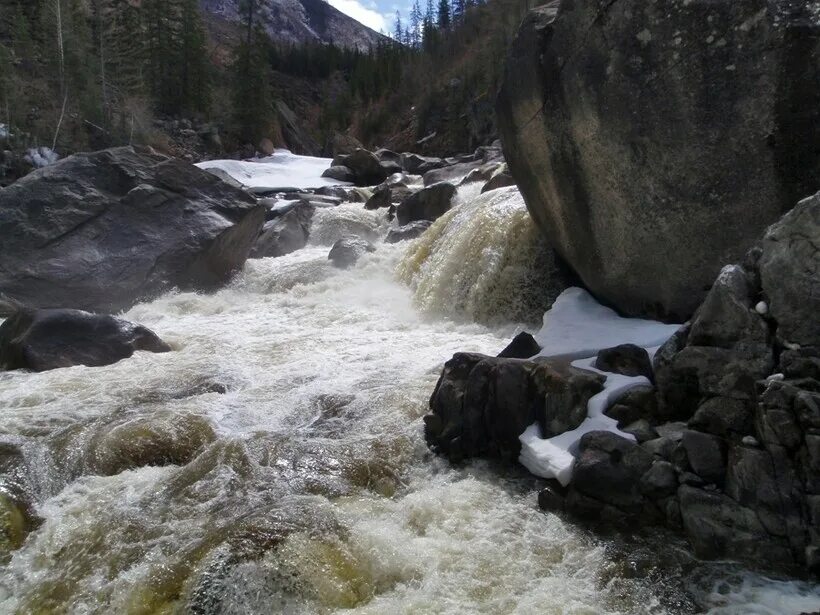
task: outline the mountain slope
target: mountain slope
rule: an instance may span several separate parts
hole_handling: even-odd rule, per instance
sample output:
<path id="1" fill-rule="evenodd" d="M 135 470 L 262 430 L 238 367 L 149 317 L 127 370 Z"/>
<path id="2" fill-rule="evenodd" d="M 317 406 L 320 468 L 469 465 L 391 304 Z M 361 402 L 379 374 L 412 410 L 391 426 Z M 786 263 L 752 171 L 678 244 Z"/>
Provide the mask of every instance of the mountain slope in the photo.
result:
<path id="1" fill-rule="evenodd" d="M 310 42 L 333 43 L 339 47 L 365 50 L 386 38 L 336 9 L 323 0 L 261 0 L 261 11 L 266 31 L 275 43 L 306 43 Z M 200 0 L 200 7 L 205 14 L 229 22 L 239 22 L 241 18 L 239 11 L 239 0 Z"/>

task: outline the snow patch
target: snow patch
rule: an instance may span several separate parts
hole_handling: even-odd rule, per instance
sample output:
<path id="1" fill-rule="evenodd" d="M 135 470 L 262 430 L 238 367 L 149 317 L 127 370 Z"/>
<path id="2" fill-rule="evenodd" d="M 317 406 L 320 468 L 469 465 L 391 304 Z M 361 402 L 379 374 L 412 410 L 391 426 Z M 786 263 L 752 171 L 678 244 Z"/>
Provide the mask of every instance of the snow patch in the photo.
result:
<path id="1" fill-rule="evenodd" d="M 5 139 L 9 138 L 10 134 L 10 130 L 6 124 L 0 123 L 0 139 Z"/>
<path id="2" fill-rule="evenodd" d="M 326 186 L 351 184 L 321 177 L 322 173 L 332 165 L 332 159 L 296 155 L 287 150 L 277 149 L 274 154 L 268 157 L 245 161 L 231 160 L 218 160 L 201 162 L 195 165 L 204 170 L 215 168 L 222 170 L 251 191 L 273 190 L 280 188 L 308 189 Z"/>
<path id="3" fill-rule="evenodd" d="M 630 389 L 651 384 L 647 378 L 642 376 L 633 377 L 603 372 L 593 367 L 598 352 L 603 349 L 629 343 L 644 347 L 652 357 L 660 346 L 676 332 L 680 325 L 670 325 L 648 320 L 623 318 L 612 310 L 598 304 L 588 292 L 579 288 L 570 288 L 560 295 L 549 312 L 545 314 L 543 327 L 534 337 L 544 350 L 538 356 L 543 357 L 573 359 L 572 366 L 607 376 L 603 390 L 588 401 L 587 417 L 578 428 L 548 439 L 542 438 L 539 425 L 535 422 L 519 436 L 522 446 L 519 460 L 532 474 L 545 478 L 555 478 L 564 486 L 570 483 L 581 436 L 593 431 L 608 431 L 633 441 L 635 437 L 617 429 L 617 421 L 603 414 L 608 407 Z"/>
<path id="4" fill-rule="evenodd" d="M 600 350 L 623 344 L 633 344 L 646 348 L 660 346 L 676 332 L 680 325 L 671 325 L 643 319 L 623 318 L 612 309 L 602 306 L 585 290 L 573 287 L 566 290 L 557 298 L 552 307 L 544 316 L 542 329 L 533 336 L 543 349 L 538 357 L 577 359 L 595 356 Z"/>
<path id="5" fill-rule="evenodd" d="M 631 377 L 603 372 L 593 367 L 595 357 L 574 361 L 571 366 L 605 375 L 606 379 L 603 390 L 589 400 L 587 408 L 587 417 L 578 428 L 548 439 L 542 439 L 539 425 L 534 422 L 519 438 L 522 445 L 519 461 L 533 474 L 545 478 L 556 478 L 564 487 L 570 483 L 575 459 L 582 435 L 594 431 L 608 431 L 635 442 L 633 435 L 620 431 L 617 427 L 617 421 L 605 415 L 605 410 L 620 397 L 629 390 L 636 387 L 650 385 L 650 381 L 644 376 Z"/>

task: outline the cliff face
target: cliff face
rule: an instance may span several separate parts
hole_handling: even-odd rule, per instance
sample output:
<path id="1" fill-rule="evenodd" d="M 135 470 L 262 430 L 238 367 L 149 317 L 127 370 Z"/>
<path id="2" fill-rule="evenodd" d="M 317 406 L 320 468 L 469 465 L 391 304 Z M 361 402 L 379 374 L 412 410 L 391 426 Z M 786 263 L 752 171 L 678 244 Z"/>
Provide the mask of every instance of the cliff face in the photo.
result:
<path id="1" fill-rule="evenodd" d="M 323 0 L 262 0 L 262 16 L 265 28 L 274 41 L 280 43 L 332 42 L 338 46 L 365 50 L 385 37 L 336 9 Z M 200 6 L 203 12 L 229 22 L 240 22 L 239 0 L 200 0 Z"/>
<path id="2" fill-rule="evenodd" d="M 628 315 L 647 315 L 681 321 L 691 316 L 724 263 L 737 261 L 752 242 L 797 201 L 820 188 L 820 15 L 816 2 L 797 3 L 750 0 L 746 2 L 672 0 L 663 3 L 583 0 L 551 3 L 530 13 L 513 45 L 498 103 L 498 121 L 506 157 L 535 221 L 592 292 Z"/>

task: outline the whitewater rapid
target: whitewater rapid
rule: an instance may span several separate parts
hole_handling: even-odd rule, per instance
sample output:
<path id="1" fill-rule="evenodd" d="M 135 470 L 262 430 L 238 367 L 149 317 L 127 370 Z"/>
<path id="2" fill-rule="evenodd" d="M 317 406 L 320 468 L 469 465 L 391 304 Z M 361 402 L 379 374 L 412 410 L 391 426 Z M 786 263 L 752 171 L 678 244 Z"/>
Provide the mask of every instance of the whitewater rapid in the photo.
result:
<path id="1" fill-rule="evenodd" d="M 468 197 L 449 218 L 463 221 L 448 229 L 446 220 L 433 231 L 441 241 L 388 245 L 381 242 L 389 224 L 384 212 L 368 212 L 355 204 L 317 211 L 310 246 L 286 257 L 250 261 L 230 286 L 214 294 L 174 293 L 131 309 L 125 316 L 150 327 L 175 348 L 168 354 L 138 353 L 131 359 L 103 368 L 77 367 L 42 373 L 0 372 L 0 461 L 26 480 L 41 523 L 0 569 L 0 612 L 7 613 L 613 613 L 685 613 L 712 607 L 716 613 L 797 613 L 818 604 L 820 593 L 808 584 L 767 579 L 727 564 L 703 565 L 691 560 L 676 540 L 646 534 L 629 541 L 597 537 L 536 507 L 534 478 L 478 463 L 455 469 L 430 454 L 423 442 L 421 419 L 443 362 L 458 350 L 497 354 L 521 325 L 492 310 L 493 328 L 475 323 L 473 308 L 482 297 L 455 297 L 419 251 L 422 245 L 442 263 L 465 262 L 462 271 L 451 265 L 451 279 L 472 275 L 465 250 L 482 249 L 485 274 L 505 270 L 522 230 L 523 202 Z M 326 259 L 330 244 L 347 231 L 369 235 L 378 245 L 351 270 L 335 270 Z M 498 227 L 477 244 L 454 238 L 479 217 Z"/>

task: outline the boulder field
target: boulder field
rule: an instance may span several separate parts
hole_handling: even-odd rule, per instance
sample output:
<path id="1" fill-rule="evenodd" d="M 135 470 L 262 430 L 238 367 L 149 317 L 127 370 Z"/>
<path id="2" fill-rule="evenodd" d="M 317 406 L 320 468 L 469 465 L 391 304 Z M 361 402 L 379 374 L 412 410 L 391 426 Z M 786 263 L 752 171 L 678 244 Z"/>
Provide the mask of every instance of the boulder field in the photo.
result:
<path id="1" fill-rule="evenodd" d="M 0 293 L 33 307 L 68 308 L 115 313 L 175 288 L 186 290 L 212 290 L 224 284 L 243 265 L 265 221 L 265 208 L 247 193 L 190 164 L 157 154 L 149 148 L 122 147 L 93 153 L 77 154 L 31 173 L 0 192 Z"/>
<path id="2" fill-rule="evenodd" d="M 700 557 L 741 559 L 767 568 L 820 571 L 820 321 L 820 193 L 804 200 L 772 226 L 738 264 L 724 267 L 693 317 L 656 352 L 651 366 L 644 350 L 627 345 L 601 351 L 594 364 L 599 369 L 626 375 L 644 375 L 655 385 L 635 387 L 613 401 L 605 411 L 621 431 L 591 431 L 580 439 L 568 487 L 549 480 L 538 496 L 541 507 L 595 522 L 622 527 L 657 524 L 682 531 Z M 572 430 L 586 418 L 586 401 L 601 388 L 598 374 L 570 368 L 559 360 L 530 358 L 541 350 L 531 338 L 519 336 L 512 348 L 503 352 L 505 359 L 458 353 L 446 365 L 430 401 L 431 412 L 425 419 L 425 435 L 431 448 L 455 462 L 474 456 L 516 460 L 521 448 L 519 435 L 536 422 L 544 439 Z"/>
<path id="3" fill-rule="evenodd" d="M 498 123 L 507 163 L 537 224 L 553 246 L 595 295 L 628 315 L 646 315 L 678 322 L 692 316 L 723 264 L 738 261 L 761 233 L 800 200 L 820 189 L 820 21 L 815 3 L 760 0 L 666 1 L 575 0 L 549 3 L 528 13 L 513 44 L 497 104 Z"/>

